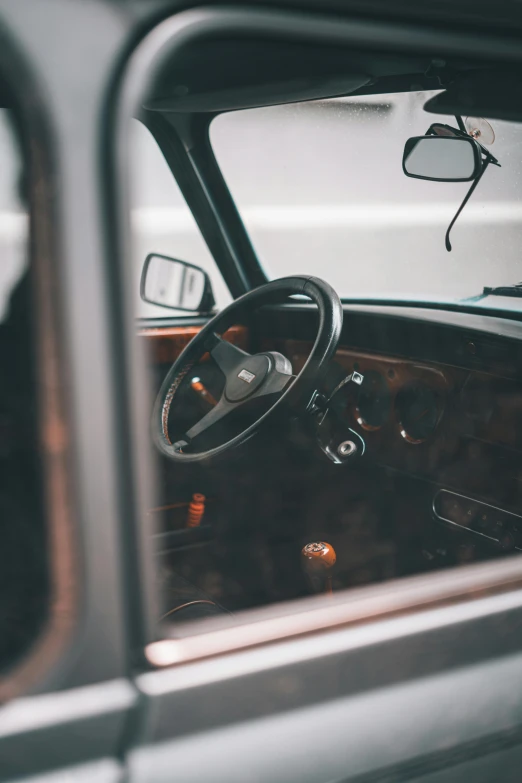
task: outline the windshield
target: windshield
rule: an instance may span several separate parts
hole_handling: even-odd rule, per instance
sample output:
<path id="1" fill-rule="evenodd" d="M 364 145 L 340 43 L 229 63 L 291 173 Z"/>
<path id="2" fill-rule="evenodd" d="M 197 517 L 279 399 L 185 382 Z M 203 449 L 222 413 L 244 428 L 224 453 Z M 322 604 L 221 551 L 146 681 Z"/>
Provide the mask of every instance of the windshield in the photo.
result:
<path id="1" fill-rule="evenodd" d="M 422 105 L 437 92 L 412 93 L 335 99 L 230 112 L 216 117 L 211 126 L 211 141 L 217 158 L 264 269 L 269 279 L 297 273 L 316 275 L 330 282 L 344 298 L 384 299 L 453 302 L 479 295 L 485 286 L 510 286 L 522 279 L 522 125 L 490 119 L 496 138 L 487 148 L 502 166 L 489 166 L 451 232 L 451 253 L 445 247 L 445 232 L 470 187 L 470 182 L 438 182 L 406 177 L 401 164 L 406 140 L 410 137 L 423 135 L 434 122 L 455 126 L 455 118 L 426 112 Z M 495 295 L 477 302 L 484 307 L 521 309 L 522 299 Z"/>

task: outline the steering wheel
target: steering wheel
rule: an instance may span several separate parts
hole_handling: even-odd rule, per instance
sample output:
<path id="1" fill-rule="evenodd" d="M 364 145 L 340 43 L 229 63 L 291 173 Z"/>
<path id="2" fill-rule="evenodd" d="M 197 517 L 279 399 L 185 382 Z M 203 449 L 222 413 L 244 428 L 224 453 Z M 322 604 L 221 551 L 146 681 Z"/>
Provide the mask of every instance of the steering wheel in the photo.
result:
<path id="1" fill-rule="evenodd" d="M 209 321 L 184 349 L 165 377 L 154 405 L 152 425 L 154 441 L 162 454 L 175 461 L 187 463 L 204 460 L 222 453 L 241 444 L 251 437 L 283 406 L 296 413 L 306 409 L 326 370 L 329 361 L 336 349 L 342 328 L 343 310 L 338 295 L 330 285 L 315 277 L 293 276 L 272 281 L 243 295 Z M 294 377 L 290 361 L 279 352 L 269 351 L 252 355 L 225 341 L 220 336 L 231 326 L 250 316 L 257 307 L 285 302 L 290 295 L 303 295 L 313 300 L 319 310 L 319 327 L 310 355 L 300 372 Z M 169 415 L 182 382 L 195 364 L 207 351 L 225 376 L 225 386 L 221 397 L 215 406 L 182 437 L 173 443 L 169 435 Z M 274 403 L 256 421 L 230 440 L 206 451 L 192 452 L 191 447 L 195 438 L 231 412 L 251 400 L 269 395 L 274 395 Z"/>

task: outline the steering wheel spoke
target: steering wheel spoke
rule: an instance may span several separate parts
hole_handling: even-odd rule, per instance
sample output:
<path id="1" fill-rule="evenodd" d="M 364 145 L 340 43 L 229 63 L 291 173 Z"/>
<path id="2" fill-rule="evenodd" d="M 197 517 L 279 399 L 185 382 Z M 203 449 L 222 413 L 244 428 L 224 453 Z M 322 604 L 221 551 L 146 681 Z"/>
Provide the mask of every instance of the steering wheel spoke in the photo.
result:
<path id="1" fill-rule="evenodd" d="M 214 407 L 185 433 L 182 439 L 189 443 L 202 433 L 207 430 L 223 418 L 235 407 L 229 403 L 222 397 Z"/>
<path id="2" fill-rule="evenodd" d="M 208 342 L 210 355 L 216 364 L 226 377 L 233 373 L 245 359 L 250 357 L 251 355 L 231 343 L 224 340 L 214 333 L 212 337 Z"/>

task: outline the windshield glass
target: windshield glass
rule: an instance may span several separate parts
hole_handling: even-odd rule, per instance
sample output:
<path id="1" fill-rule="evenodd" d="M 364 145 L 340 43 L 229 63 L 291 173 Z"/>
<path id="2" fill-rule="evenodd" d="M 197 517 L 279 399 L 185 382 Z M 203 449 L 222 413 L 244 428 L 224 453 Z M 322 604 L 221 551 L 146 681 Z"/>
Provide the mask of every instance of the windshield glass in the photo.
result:
<path id="1" fill-rule="evenodd" d="M 264 269 L 269 279 L 296 273 L 316 275 L 330 282 L 342 297 L 454 302 L 481 294 L 484 286 L 510 286 L 522 278 L 521 248 L 522 232 L 522 125 L 490 119 L 496 140 L 486 148 L 502 166 L 490 165 L 451 231 L 451 253 L 445 247 L 445 232 L 472 183 L 431 181 L 406 177 L 402 165 L 405 143 L 409 137 L 424 135 L 432 123 L 456 124 L 454 117 L 425 112 L 422 105 L 437 92 L 411 93 L 334 99 L 231 112 L 218 116 L 211 125 L 212 146 Z M 522 299 L 493 295 L 477 303 L 485 307 L 521 309 Z"/>

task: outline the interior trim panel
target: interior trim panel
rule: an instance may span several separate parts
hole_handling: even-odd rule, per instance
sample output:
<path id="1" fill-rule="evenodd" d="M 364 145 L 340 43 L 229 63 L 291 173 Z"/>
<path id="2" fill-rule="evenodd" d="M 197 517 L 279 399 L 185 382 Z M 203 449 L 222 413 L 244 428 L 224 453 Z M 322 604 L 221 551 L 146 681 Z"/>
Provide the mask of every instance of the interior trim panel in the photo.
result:
<path id="1" fill-rule="evenodd" d="M 201 330 L 202 326 L 198 325 L 175 326 L 171 325 L 160 327 L 148 327 L 140 329 L 138 334 L 145 339 L 152 352 L 152 361 L 159 364 L 173 363 L 189 343 Z M 248 328 L 238 325 L 230 328 L 223 336 L 225 340 L 245 350 L 248 346 Z"/>

